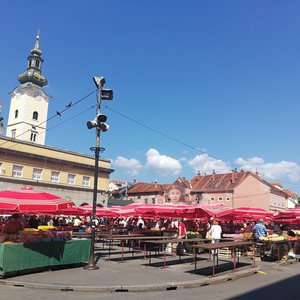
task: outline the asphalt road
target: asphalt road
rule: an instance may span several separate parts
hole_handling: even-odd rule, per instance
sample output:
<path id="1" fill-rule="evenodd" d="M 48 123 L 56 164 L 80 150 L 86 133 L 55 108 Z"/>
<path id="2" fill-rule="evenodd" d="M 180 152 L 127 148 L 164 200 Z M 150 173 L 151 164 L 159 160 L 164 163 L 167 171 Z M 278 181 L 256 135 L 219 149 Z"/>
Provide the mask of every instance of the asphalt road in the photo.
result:
<path id="1" fill-rule="evenodd" d="M 273 300 L 282 299 L 286 300 L 291 299 L 295 300 L 300 299 L 300 263 L 292 263 L 294 264 L 283 265 L 271 264 L 254 275 L 226 282 L 194 288 L 172 290 L 166 291 L 144 292 L 115 292 L 111 293 L 95 292 L 79 292 L 29 288 L 1 285 L 0 300 L 5 299 L 16 300 L 14 299 L 30 300 L 34 299 L 41 300 L 52 300 L 57 299 L 72 300 L 117 299 L 125 300 L 130 299 L 141 299 L 145 300 L 162 299 L 166 300 L 171 299 L 212 299 L 216 300 L 221 299 L 253 299 L 255 300 L 262 299 L 266 300 L 271 299 Z"/>

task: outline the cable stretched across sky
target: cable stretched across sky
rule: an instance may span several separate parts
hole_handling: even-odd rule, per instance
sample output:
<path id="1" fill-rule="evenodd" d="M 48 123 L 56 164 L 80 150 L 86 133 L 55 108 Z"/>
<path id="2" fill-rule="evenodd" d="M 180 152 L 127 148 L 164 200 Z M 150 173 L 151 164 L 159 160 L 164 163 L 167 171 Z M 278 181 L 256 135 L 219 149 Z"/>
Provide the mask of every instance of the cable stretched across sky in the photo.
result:
<path id="1" fill-rule="evenodd" d="M 106 108 L 123 117 L 143 127 L 169 139 L 177 143 L 185 146 L 193 150 L 209 156 L 217 160 L 221 160 L 215 156 L 211 155 L 206 152 L 203 151 L 198 148 L 185 143 L 179 140 L 161 132 L 155 129 L 136 120 L 119 112 L 114 109 L 113 109 L 108 106 L 103 106 Z"/>

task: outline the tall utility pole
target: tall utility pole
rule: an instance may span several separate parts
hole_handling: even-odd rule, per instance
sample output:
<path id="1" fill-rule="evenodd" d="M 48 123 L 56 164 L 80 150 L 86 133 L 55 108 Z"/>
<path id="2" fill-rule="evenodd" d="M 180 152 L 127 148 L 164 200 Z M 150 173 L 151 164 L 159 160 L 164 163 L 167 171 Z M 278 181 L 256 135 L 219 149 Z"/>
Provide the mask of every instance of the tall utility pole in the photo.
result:
<path id="1" fill-rule="evenodd" d="M 95 245 L 96 216 L 97 199 L 98 189 L 98 183 L 99 161 L 99 153 L 105 149 L 100 147 L 100 132 L 106 132 L 109 127 L 105 122 L 108 118 L 106 116 L 101 114 L 101 100 L 112 100 L 113 96 L 113 91 L 110 89 L 104 89 L 105 79 L 104 77 L 93 77 L 94 82 L 97 88 L 97 102 L 96 117 L 93 121 L 88 121 L 87 124 L 88 129 L 96 128 L 96 146 L 91 148 L 95 153 L 94 181 L 92 210 L 91 243 L 89 259 L 88 264 L 83 269 L 90 270 L 96 270 L 100 268 L 96 264 L 94 255 Z"/>

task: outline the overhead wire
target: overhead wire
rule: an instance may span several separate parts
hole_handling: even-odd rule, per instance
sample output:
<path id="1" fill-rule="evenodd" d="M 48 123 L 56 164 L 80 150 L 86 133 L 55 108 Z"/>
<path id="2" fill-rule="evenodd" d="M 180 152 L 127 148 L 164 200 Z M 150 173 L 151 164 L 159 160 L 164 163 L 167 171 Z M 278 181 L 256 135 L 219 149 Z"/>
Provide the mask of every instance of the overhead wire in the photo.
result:
<path id="1" fill-rule="evenodd" d="M 191 149 L 206 155 L 217 160 L 219 160 L 221 159 L 216 157 L 216 156 L 208 154 L 207 152 L 203 151 L 196 147 L 190 145 L 177 139 L 170 136 L 160 131 L 142 123 L 142 122 L 136 120 L 122 113 L 121 113 L 114 109 L 106 105 L 104 105 L 104 107 L 125 118 L 137 124 L 154 132 L 171 140 L 177 143 L 185 146 Z"/>
<path id="2" fill-rule="evenodd" d="M 75 102 L 70 101 L 69 104 L 67 104 L 63 110 L 59 110 L 53 115 L 44 121 L 40 123 L 35 126 L 36 127 L 40 126 L 56 117 L 61 117 L 62 114 L 66 111 L 72 108 L 76 105 L 84 100 L 96 92 L 98 90 L 93 90 L 93 91 L 89 93 Z M 28 130 L 20 134 L 15 137 L 16 139 L 28 132 L 31 130 L 29 128 Z M 72 119 L 78 116 L 90 109 L 92 108 L 90 106 L 90 108 L 79 114 L 75 116 L 70 118 L 71 119 Z M 0 145 L 1 146 L 9 142 L 7 141 L 6 141 L 2 143 Z M 69 119 L 61 123 L 60 124 L 66 123 Z M 54 128 L 58 126 L 60 125 L 58 125 L 57 125 L 52 128 Z M 46 131 L 48 130 L 46 129 L 45 129 Z M 13 147 L 12 145 L 11 149 Z"/>
<path id="3" fill-rule="evenodd" d="M 105 108 L 124 118 L 125 118 L 143 127 L 175 142 L 191 149 L 199 153 L 207 155 L 209 157 L 213 158 L 217 160 L 221 160 L 221 159 L 204 151 L 203 151 L 196 147 L 190 145 L 160 131 L 141 122 L 118 111 L 112 108 L 107 105 L 104 105 Z M 75 102 L 73 104 L 72 100 L 68 105 L 66 105 L 64 109 L 56 112 L 56 114 L 50 117 L 46 120 L 42 122 L 35 126 L 40 126 L 45 123 L 55 118 L 56 117 L 61 117 L 62 114 L 66 111 L 72 108 L 76 105 L 84 100 L 96 92 L 98 90 L 94 90 L 86 95 Z M 83 114 L 91 109 L 96 107 L 96 105 L 93 105 L 87 109 L 71 117 L 66 120 L 55 125 L 47 129 L 45 129 L 46 132 L 51 130 Z M 27 130 L 27 131 L 17 136 L 17 137 L 21 136 L 30 130 Z M 300 187 L 295 187 L 292 189 L 296 190 L 300 189 Z M 8 141 L 3 142 L 5 143 L 0 144 L 0 146 L 1 146 L 8 142 Z"/>

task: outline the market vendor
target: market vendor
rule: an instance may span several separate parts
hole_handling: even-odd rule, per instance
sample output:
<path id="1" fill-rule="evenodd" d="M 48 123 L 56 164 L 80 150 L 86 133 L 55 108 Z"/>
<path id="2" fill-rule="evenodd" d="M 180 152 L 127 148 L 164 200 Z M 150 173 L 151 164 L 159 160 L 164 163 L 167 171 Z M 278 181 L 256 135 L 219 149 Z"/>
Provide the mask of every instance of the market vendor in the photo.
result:
<path id="1" fill-rule="evenodd" d="M 6 239 L 10 241 L 13 241 L 17 239 L 17 235 L 23 228 L 23 226 L 19 218 L 20 218 L 18 214 L 13 214 L 10 219 L 7 220 L 4 227 L 3 232 L 4 233 L 7 235 Z"/>

